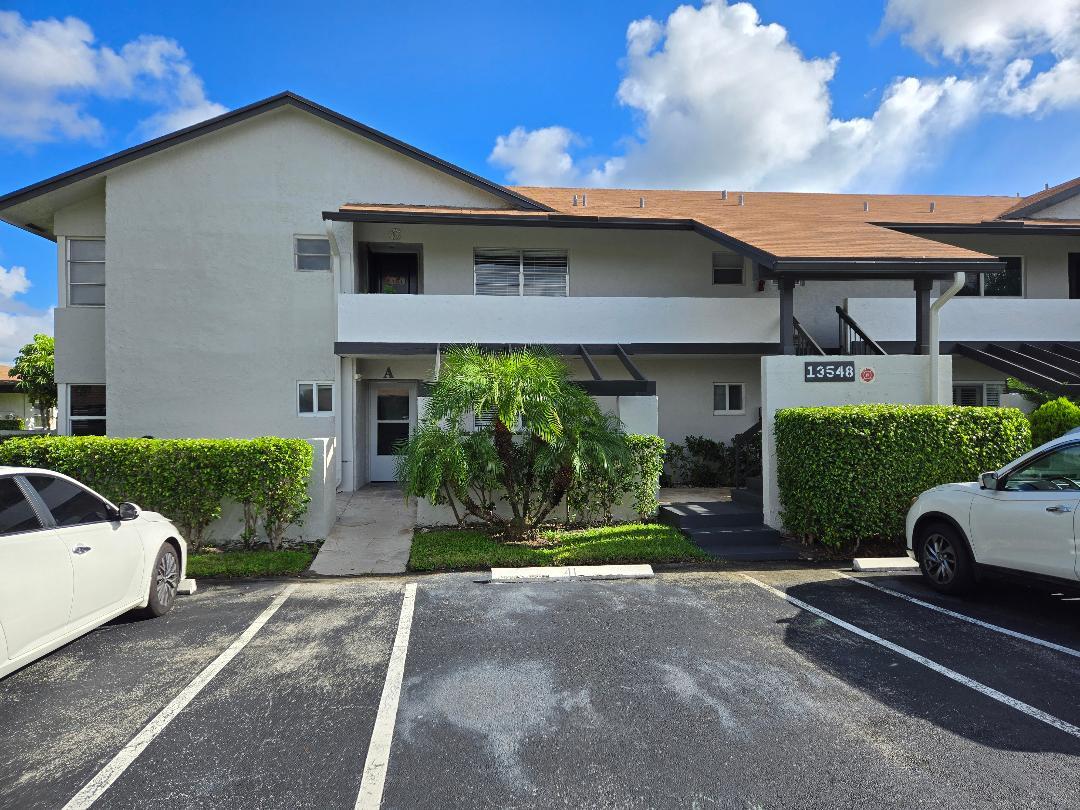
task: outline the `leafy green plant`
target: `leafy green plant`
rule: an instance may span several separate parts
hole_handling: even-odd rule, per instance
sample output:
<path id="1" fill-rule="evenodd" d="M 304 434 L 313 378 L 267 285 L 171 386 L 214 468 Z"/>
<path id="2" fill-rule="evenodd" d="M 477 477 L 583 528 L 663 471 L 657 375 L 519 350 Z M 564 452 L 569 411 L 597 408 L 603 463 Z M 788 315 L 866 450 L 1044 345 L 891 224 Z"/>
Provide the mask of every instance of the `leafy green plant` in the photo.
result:
<path id="1" fill-rule="evenodd" d="M 601 412 L 590 396 L 569 381 L 567 368 L 560 359 L 548 353 L 526 349 L 497 353 L 463 346 L 445 353 L 438 380 L 433 384 L 424 422 L 410 439 L 400 446 L 397 475 L 406 494 L 449 503 L 460 520 L 467 514 L 512 540 L 534 535 L 586 469 L 618 464 L 629 452 L 616 418 Z M 472 438 L 461 428 L 470 414 L 492 414 L 491 423 Z M 496 507 L 500 499 L 512 513 L 505 517 Z"/>
<path id="2" fill-rule="evenodd" d="M 41 436 L 9 439 L 0 446 L 0 464 L 43 468 L 61 472 L 86 484 L 114 502 L 132 501 L 147 509 L 157 511 L 175 522 L 195 551 L 203 544 L 206 527 L 221 515 L 223 500 L 234 500 L 261 517 L 272 549 L 279 547 L 287 526 L 300 520 L 308 504 L 306 485 L 311 470 L 313 450 L 304 440 L 267 437 L 251 440 L 223 439 L 136 439 Z M 250 545 L 255 537 L 245 534 L 245 541 Z"/>
<path id="3" fill-rule="evenodd" d="M 1037 408 L 1057 398 L 1055 394 L 1043 390 L 1027 384 L 1013 377 L 1007 377 L 1006 386 L 1008 392 L 1018 394 Z"/>
<path id="4" fill-rule="evenodd" d="M 628 494 L 632 497 L 634 511 L 643 522 L 647 520 L 658 510 L 657 489 L 664 462 L 665 443 L 659 436 L 631 434 L 625 436 L 628 452 L 626 457 L 606 465 L 586 465 L 575 478 L 574 482 L 567 494 L 567 506 L 572 519 L 577 522 L 589 524 L 613 522 L 613 509 L 622 503 Z"/>
<path id="5" fill-rule="evenodd" d="M 974 481 L 981 472 L 996 469 L 1030 449 L 1031 435 L 1027 419 L 1018 409 L 979 407 L 880 405 L 782 409 L 774 417 L 781 519 L 786 529 L 796 537 L 838 548 L 872 538 L 894 539 L 903 536 L 905 518 L 911 499 L 930 487 L 950 482 Z"/>
<path id="6" fill-rule="evenodd" d="M 673 485 L 699 487 L 737 486 L 735 478 L 737 465 L 753 474 L 759 474 L 761 462 L 761 444 L 759 438 L 738 445 L 734 443 L 730 444 L 700 436 L 686 436 L 685 444 L 672 443 L 667 450 L 667 481 Z"/>
<path id="7" fill-rule="evenodd" d="M 49 412 L 57 405 L 57 388 L 54 377 L 54 337 L 42 334 L 35 334 L 32 341 L 21 348 L 9 373 L 9 377 L 18 377 L 17 390 L 24 392 L 32 405 L 38 410 L 42 418 L 42 425 L 49 427 Z"/>
<path id="8" fill-rule="evenodd" d="M 1049 401 L 1043 404 L 1030 414 L 1029 419 L 1031 424 L 1032 442 L 1037 446 L 1063 435 L 1070 430 L 1080 426 L 1080 407 L 1065 397 L 1061 397 Z"/>
<path id="9" fill-rule="evenodd" d="M 25 425 L 24 421 L 17 417 L 11 416 L 4 418 L 0 418 L 0 430 L 23 430 Z"/>

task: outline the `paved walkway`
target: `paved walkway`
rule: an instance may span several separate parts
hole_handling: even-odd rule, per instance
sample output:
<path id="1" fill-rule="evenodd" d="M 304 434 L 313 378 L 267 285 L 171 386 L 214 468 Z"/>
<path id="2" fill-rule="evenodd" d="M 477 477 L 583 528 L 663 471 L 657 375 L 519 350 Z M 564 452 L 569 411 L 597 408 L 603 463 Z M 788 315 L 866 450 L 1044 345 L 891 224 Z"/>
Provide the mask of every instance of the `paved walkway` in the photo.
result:
<path id="1" fill-rule="evenodd" d="M 416 514 L 416 500 L 405 501 L 399 488 L 391 484 L 372 484 L 353 492 L 342 492 L 337 495 L 338 518 L 311 566 L 311 571 L 322 576 L 405 573 L 410 551 Z"/>

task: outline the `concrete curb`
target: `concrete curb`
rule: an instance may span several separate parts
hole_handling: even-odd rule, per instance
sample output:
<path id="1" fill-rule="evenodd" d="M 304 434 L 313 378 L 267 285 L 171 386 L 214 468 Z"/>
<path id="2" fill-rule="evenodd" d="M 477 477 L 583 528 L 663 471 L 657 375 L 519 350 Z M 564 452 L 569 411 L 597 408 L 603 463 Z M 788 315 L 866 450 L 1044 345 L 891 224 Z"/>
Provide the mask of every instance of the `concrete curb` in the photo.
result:
<path id="1" fill-rule="evenodd" d="M 651 565 L 645 564 L 636 565 L 595 565 L 563 567 L 492 568 L 490 581 L 494 583 L 547 580 L 599 579 L 638 579 L 655 577 Z"/>
<path id="2" fill-rule="evenodd" d="M 852 565 L 853 571 L 864 571 L 909 570 L 919 570 L 919 564 L 908 556 L 903 557 L 876 557 L 854 558 Z"/>

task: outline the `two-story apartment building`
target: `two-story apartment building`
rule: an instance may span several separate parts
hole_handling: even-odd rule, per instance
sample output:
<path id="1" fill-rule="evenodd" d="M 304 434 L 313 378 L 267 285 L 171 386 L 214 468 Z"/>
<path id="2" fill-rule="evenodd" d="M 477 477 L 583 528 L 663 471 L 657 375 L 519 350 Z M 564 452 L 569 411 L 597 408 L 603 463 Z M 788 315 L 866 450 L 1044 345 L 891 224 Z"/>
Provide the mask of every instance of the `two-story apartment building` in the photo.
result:
<path id="1" fill-rule="evenodd" d="M 1025 198 L 503 187 L 293 94 L 282 94 L 0 197 L 0 219 L 56 241 L 59 299 L 55 319 L 60 433 L 116 435 L 336 437 L 342 487 L 393 477 L 393 443 L 409 433 L 442 350 L 453 344 L 544 345 L 563 355 L 585 388 L 630 422 L 640 417 L 639 398 L 654 398 L 658 432 L 671 442 L 693 434 L 728 440 L 758 421 L 760 360 L 763 354 L 829 351 L 927 352 L 930 300 L 960 272 L 968 274 L 964 292 L 942 309 L 941 350 L 954 353 L 954 396 L 965 404 L 995 404 L 1008 374 L 1059 391 L 1080 381 L 1080 276 L 1080 181 Z"/>

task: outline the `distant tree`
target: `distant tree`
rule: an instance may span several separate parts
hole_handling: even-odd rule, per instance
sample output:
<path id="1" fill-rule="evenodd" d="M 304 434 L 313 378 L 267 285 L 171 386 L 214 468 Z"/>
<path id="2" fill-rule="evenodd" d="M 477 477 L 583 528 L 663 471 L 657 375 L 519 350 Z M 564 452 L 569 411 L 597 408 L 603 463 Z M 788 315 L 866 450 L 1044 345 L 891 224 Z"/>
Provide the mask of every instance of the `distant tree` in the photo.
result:
<path id="1" fill-rule="evenodd" d="M 57 404 L 57 388 L 54 377 L 54 337 L 42 334 L 35 334 L 33 340 L 21 348 L 13 366 L 9 372 L 9 376 L 19 378 L 16 388 L 26 394 L 30 402 L 40 413 L 43 425 L 49 426 L 49 413 Z"/>

